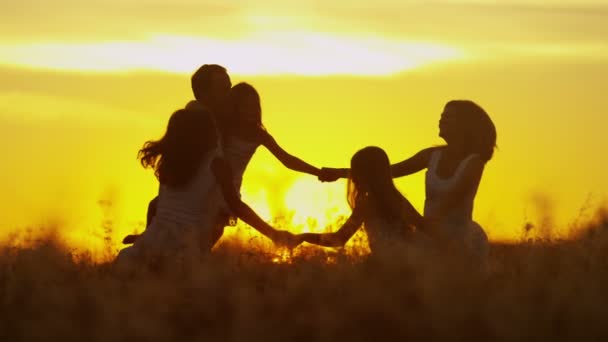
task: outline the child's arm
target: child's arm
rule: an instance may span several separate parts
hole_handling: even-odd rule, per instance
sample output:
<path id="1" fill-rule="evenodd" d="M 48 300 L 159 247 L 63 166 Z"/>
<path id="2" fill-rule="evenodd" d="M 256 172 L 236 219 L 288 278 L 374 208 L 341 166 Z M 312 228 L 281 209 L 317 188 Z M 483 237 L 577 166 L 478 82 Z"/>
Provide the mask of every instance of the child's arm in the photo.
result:
<path id="1" fill-rule="evenodd" d="M 296 236 L 301 237 L 304 241 L 321 246 L 332 247 L 339 247 L 344 245 L 355 233 L 360 227 L 363 221 L 362 215 L 359 214 L 356 209 L 353 213 L 337 232 L 329 233 L 305 233 Z"/>
<path id="2" fill-rule="evenodd" d="M 280 147 L 274 138 L 266 131 L 262 131 L 260 134 L 262 135 L 262 143 L 283 165 L 292 170 L 318 176 L 320 171 L 319 169 L 296 157 L 290 154 Z"/>
<path id="3" fill-rule="evenodd" d="M 214 175 L 220 186 L 221 191 L 229 207 L 237 216 L 262 234 L 273 240 L 273 242 L 286 245 L 293 247 L 298 244 L 298 239 L 292 234 L 288 232 L 276 230 L 262 219 L 245 203 L 240 199 L 232 182 L 231 172 L 230 167 L 224 159 L 220 158 L 216 158 L 212 163 L 211 167 Z"/>

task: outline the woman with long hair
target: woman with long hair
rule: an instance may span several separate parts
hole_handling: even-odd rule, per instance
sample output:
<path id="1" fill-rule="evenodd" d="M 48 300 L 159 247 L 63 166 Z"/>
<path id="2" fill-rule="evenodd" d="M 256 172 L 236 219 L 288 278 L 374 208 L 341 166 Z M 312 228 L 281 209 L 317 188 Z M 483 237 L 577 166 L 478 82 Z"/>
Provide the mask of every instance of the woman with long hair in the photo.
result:
<path id="1" fill-rule="evenodd" d="M 445 145 L 423 149 L 412 157 L 391 166 L 392 177 L 401 177 L 427 169 L 425 181 L 426 194 L 424 214 L 428 233 L 448 245 L 482 262 L 486 259 L 489 249 L 487 235 L 480 225 L 474 221 L 472 216 L 474 201 L 486 163 L 492 158 L 496 143 L 496 128 L 486 111 L 471 100 L 456 100 L 448 102 L 445 106 L 439 122 L 439 136 L 445 140 Z M 321 172 L 320 180 L 331 181 L 347 176 L 347 169 L 336 169 L 324 168 Z"/>

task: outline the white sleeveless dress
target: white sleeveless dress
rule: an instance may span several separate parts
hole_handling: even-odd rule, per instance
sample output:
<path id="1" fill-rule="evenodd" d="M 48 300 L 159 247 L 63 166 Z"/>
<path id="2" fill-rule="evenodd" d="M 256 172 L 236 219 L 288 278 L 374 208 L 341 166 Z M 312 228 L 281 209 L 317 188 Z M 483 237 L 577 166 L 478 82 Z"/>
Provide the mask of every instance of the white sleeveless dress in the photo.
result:
<path id="1" fill-rule="evenodd" d="M 159 188 L 157 213 L 152 222 L 132 246 L 121 250 L 117 258 L 118 263 L 131 261 L 135 258 L 144 257 L 167 256 L 182 253 L 205 253 L 211 249 L 212 230 L 216 225 L 218 214 L 224 202 L 219 187 L 211 170 L 210 164 L 216 157 L 222 155 L 218 147 L 202 160 L 193 179 L 183 187 L 175 188 L 161 184 Z"/>
<path id="2" fill-rule="evenodd" d="M 477 190 L 477 186 L 468 190 L 462 201 L 457 205 L 448 211 L 444 216 L 440 218 L 439 227 L 443 236 L 453 243 L 459 248 L 464 248 L 464 252 L 481 262 L 485 262 L 489 249 L 487 235 L 479 224 L 473 221 L 472 216 L 474 201 Z M 475 155 L 470 155 L 461 162 L 452 176 L 446 179 L 442 178 L 437 175 L 437 167 L 442 151 L 439 149 L 432 153 L 426 174 L 425 182 L 426 196 L 424 210 L 424 217 L 434 215 L 449 191 L 451 191 L 460 178 L 466 165 Z"/>

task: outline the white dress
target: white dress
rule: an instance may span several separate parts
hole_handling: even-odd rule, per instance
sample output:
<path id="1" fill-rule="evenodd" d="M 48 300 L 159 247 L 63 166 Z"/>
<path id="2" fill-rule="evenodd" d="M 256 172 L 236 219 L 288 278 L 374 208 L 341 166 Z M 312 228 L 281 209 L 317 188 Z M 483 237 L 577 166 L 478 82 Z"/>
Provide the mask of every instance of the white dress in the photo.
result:
<path id="1" fill-rule="evenodd" d="M 211 170 L 210 163 L 218 156 L 222 154 L 218 147 L 209 153 L 201 162 L 193 179 L 183 187 L 175 188 L 161 184 L 159 187 L 157 211 L 153 221 L 131 247 L 121 250 L 117 258 L 118 263 L 128 262 L 135 258 L 174 255 L 178 253 L 204 253 L 211 248 L 212 231 L 216 224 L 219 212 L 224 202 L 219 187 Z"/>
<path id="2" fill-rule="evenodd" d="M 439 227 L 443 236 L 460 248 L 464 248 L 464 252 L 479 260 L 480 262 L 484 262 L 488 254 L 489 248 L 487 235 L 479 224 L 473 221 L 472 216 L 474 201 L 477 190 L 477 186 L 468 189 L 466 194 L 460 203 L 448 211 L 444 216 L 440 218 Z M 442 150 L 438 149 L 432 153 L 425 178 L 426 196 L 424 210 L 424 216 L 433 216 L 446 197 L 446 194 L 451 191 L 462 175 L 464 169 L 467 163 L 477 155 L 470 155 L 461 162 L 452 176 L 445 179 L 438 176 L 436 171 Z"/>

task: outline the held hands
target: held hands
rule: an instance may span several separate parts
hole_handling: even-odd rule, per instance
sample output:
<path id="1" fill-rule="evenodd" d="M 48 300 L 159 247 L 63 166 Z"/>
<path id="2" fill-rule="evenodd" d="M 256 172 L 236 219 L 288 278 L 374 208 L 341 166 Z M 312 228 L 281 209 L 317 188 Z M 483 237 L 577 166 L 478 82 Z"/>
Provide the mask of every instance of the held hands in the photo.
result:
<path id="1" fill-rule="evenodd" d="M 339 169 L 322 167 L 320 171 L 318 178 L 319 181 L 324 182 L 333 182 L 338 180 L 342 175 L 342 171 Z"/>
<path id="2" fill-rule="evenodd" d="M 292 249 L 296 247 L 303 242 L 303 238 L 299 235 L 295 235 L 287 231 L 277 230 L 271 238 L 276 245 L 286 247 Z"/>

